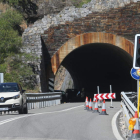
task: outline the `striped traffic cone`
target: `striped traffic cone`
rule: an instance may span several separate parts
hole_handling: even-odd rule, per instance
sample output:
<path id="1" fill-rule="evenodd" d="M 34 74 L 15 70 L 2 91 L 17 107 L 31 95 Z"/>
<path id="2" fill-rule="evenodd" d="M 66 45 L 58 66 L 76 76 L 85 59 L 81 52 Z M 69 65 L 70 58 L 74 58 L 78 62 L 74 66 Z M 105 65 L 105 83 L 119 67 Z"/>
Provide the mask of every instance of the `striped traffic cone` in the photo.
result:
<path id="1" fill-rule="evenodd" d="M 89 111 L 90 111 L 94 110 L 92 108 L 92 102 L 90 97 L 89 107 Z"/>
<path id="2" fill-rule="evenodd" d="M 87 111 L 89 108 L 88 96 L 87 98 L 86 107 Z"/>
<path id="3" fill-rule="evenodd" d="M 98 115 L 108 115 L 106 112 L 105 101 L 104 99 L 102 107 L 102 112 Z"/>
<path id="4" fill-rule="evenodd" d="M 140 138 L 139 124 L 139 121 L 137 111 L 135 111 L 135 115 L 134 118 L 136 118 L 136 123 L 134 127 L 134 129 L 130 138 L 128 139 L 131 140 L 139 140 Z"/>
<path id="5" fill-rule="evenodd" d="M 95 103 L 96 102 L 96 98 L 93 98 L 93 102 Z"/>
<path id="6" fill-rule="evenodd" d="M 98 102 L 96 98 L 95 106 L 93 112 L 94 113 L 100 113 L 98 109 L 98 103 L 96 102 Z"/>

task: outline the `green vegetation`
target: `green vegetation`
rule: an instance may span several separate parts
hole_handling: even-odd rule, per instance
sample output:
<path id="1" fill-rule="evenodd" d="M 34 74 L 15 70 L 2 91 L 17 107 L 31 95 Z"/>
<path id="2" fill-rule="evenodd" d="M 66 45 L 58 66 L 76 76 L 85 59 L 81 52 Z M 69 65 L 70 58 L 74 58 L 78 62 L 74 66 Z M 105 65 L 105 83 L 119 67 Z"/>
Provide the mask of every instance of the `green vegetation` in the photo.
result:
<path id="1" fill-rule="evenodd" d="M 77 8 L 81 8 L 83 4 L 86 4 L 92 0 L 72 0 L 73 5 L 77 7 Z"/>
<path id="2" fill-rule="evenodd" d="M 8 11 L 0 15 L 0 26 L 1 24 L 0 29 L 0 63 L 4 62 L 4 59 L 11 53 L 18 53 L 20 51 L 20 47 L 22 42 L 22 38 L 19 35 L 17 29 L 16 31 L 16 26 L 21 24 L 22 20 L 23 22 L 23 17 L 18 13 L 16 11 L 8 10 Z"/>
<path id="3" fill-rule="evenodd" d="M 22 38 L 19 34 L 17 27 L 18 26 L 22 23 L 23 19 L 23 16 L 18 12 L 14 10 L 7 10 L 6 12 L 1 14 L 0 17 L 0 60 L 0 72 L 3 73 L 4 73 L 4 78 L 5 82 L 16 82 L 20 83 L 23 87 L 25 89 L 32 90 L 36 88 L 36 76 L 33 72 L 31 65 L 32 65 L 33 60 L 36 61 L 37 59 L 37 58 L 29 54 L 21 52 L 22 47 Z M 28 60 L 28 64 L 27 62 Z"/>
<path id="4" fill-rule="evenodd" d="M 0 0 L 0 2 L 7 3 L 8 3 L 8 4 L 13 6 L 14 5 L 19 5 L 20 2 L 22 2 L 22 0 L 4 0 Z M 27 0 L 23 0 L 23 1 L 27 2 Z"/>
<path id="5" fill-rule="evenodd" d="M 31 1 L 33 0 L 0 0 L 0 2 L 7 4 L 15 9 L 22 14 L 23 17 L 27 22 L 28 23 L 32 22 L 33 18 L 33 16 L 37 14 L 37 10 L 38 8 L 36 4 Z M 34 20 L 36 20 L 35 18 Z"/>

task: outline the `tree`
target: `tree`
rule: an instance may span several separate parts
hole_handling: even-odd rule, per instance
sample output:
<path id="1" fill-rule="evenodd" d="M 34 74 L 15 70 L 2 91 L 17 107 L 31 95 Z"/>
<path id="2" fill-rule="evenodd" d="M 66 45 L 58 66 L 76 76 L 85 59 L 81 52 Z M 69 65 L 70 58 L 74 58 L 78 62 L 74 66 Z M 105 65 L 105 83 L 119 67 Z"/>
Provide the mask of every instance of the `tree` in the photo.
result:
<path id="1" fill-rule="evenodd" d="M 22 15 L 17 12 L 12 10 L 9 10 L 7 11 L 6 12 L 1 14 L 0 17 L 0 26 L 1 24 L 0 29 L 0 63 L 4 62 L 4 59 L 9 56 L 8 55 L 12 53 L 16 53 L 20 52 L 21 45 L 22 43 L 22 39 L 17 30 L 16 31 L 16 26 L 21 24 L 23 20 L 23 19 Z"/>
<path id="2" fill-rule="evenodd" d="M 14 8 L 22 14 L 25 20 L 29 23 L 32 19 L 37 14 L 37 10 L 38 8 L 36 4 L 31 1 L 33 0 L 0 0 L 0 2 L 9 4 L 10 6 Z"/>
<path id="3" fill-rule="evenodd" d="M 26 56 L 26 53 L 25 55 L 23 54 L 16 54 L 18 55 L 13 54 L 9 56 L 5 59 L 5 63 L 2 63 L 0 66 L 0 72 L 4 73 L 5 81 L 6 82 L 17 82 L 21 84 L 24 88 L 24 89 L 28 90 L 29 89 L 34 89 L 37 84 L 36 79 L 36 75 L 33 71 L 31 66 L 24 61 L 23 60 L 24 56 Z M 29 59 L 28 60 L 29 62 Z"/>
<path id="4" fill-rule="evenodd" d="M 19 34 L 18 30 L 17 30 L 16 26 L 21 24 L 23 20 L 23 16 L 18 12 L 14 10 L 7 10 L 6 12 L 0 15 L 0 58 L 0 72 L 4 73 L 5 77 L 5 82 L 17 82 L 21 84 L 25 89 L 34 89 L 37 83 L 36 82 L 36 74 L 34 73 L 32 68 L 30 64 L 31 63 L 34 61 L 32 60 L 36 61 L 36 57 L 35 57 L 30 54 L 25 53 L 21 52 L 22 48 L 23 48 L 22 43 L 22 38 Z"/>

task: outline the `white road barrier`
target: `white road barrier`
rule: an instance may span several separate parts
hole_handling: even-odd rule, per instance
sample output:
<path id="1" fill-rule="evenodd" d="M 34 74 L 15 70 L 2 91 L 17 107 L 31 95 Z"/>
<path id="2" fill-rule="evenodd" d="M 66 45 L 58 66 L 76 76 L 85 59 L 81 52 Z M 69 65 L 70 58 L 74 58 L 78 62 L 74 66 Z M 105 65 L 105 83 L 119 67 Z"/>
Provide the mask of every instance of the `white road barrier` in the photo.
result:
<path id="1" fill-rule="evenodd" d="M 122 113 L 121 116 L 121 127 L 122 127 L 121 129 L 123 137 L 125 137 L 127 140 L 130 136 L 131 138 L 132 133 L 132 132 L 133 131 L 128 129 L 130 124 L 129 123 L 129 119 L 134 116 L 135 112 L 136 110 L 137 112 L 137 92 L 121 92 L 121 100 L 122 98 L 121 103 L 122 110 L 121 108 Z"/>
<path id="2" fill-rule="evenodd" d="M 137 101 L 137 93 L 135 92 L 121 92 L 121 99 L 122 97 L 121 105 L 122 109 L 125 122 L 128 127 L 129 125 L 129 119 L 134 116 L 135 112 L 136 111 L 137 111 L 136 105 L 137 106 L 136 104 L 135 106 L 135 101 Z M 140 112 L 139 115 L 140 117 Z"/>
<path id="3" fill-rule="evenodd" d="M 97 99 L 101 100 L 102 99 L 115 99 L 116 98 L 116 94 L 114 93 L 104 93 L 100 94 L 94 94 L 94 98 Z"/>

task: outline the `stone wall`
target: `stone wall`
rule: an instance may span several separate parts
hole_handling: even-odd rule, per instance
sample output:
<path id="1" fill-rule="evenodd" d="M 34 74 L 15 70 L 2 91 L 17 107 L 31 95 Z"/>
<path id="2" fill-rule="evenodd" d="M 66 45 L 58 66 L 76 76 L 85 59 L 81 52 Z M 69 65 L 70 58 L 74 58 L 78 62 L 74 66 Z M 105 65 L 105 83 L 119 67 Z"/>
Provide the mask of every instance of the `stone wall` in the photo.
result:
<path id="1" fill-rule="evenodd" d="M 140 14 L 140 2 L 136 2 L 138 3 L 133 3 L 126 5 L 128 6 L 113 9 L 107 10 L 109 11 L 99 12 L 94 12 L 90 14 L 89 14 L 85 17 L 78 19 L 76 19 L 72 22 L 67 22 L 64 24 L 63 25 L 61 24 L 57 26 L 53 26 L 46 30 L 42 36 L 51 57 L 54 55 L 63 44 L 71 38 L 75 37 L 77 35 L 89 32 L 101 32 L 115 34 L 123 37 L 131 41 L 132 42 L 134 42 L 134 38 L 135 34 L 139 33 L 140 27 L 140 20 L 139 22 Z"/>
<path id="2" fill-rule="evenodd" d="M 37 11 L 37 15 L 35 15 L 39 18 L 43 18 L 44 16 L 45 15 L 53 13 L 54 14 L 55 13 L 59 13 L 65 6 L 66 5 L 64 1 L 63 3 L 63 0 L 32 0 L 32 2 L 36 4 L 38 8 L 36 11 Z"/>
<path id="3" fill-rule="evenodd" d="M 140 25 L 139 17 L 140 19 L 140 2 L 137 1 L 139 0 L 117 0 L 119 1 L 113 0 L 109 0 L 111 1 L 105 0 L 92 0 L 90 3 L 83 5 L 83 8 L 76 8 L 73 6 L 69 7 L 65 7 L 60 13 L 56 14 L 52 14 L 45 16 L 41 20 L 37 21 L 30 27 L 25 30 L 23 34 L 23 40 L 24 45 L 26 45 L 28 49 L 24 50 L 25 51 L 29 53 L 32 53 L 39 57 L 40 57 L 40 59 L 37 63 L 37 64 L 40 68 L 41 61 L 49 61 L 45 58 L 45 54 L 51 55 L 49 57 L 51 58 L 63 44 L 71 38 L 76 36 L 77 35 L 88 32 L 103 32 L 115 34 L 122 36 L 131 41 L 134 42 L 134 35 L 138 33 L 140 28 L 139 23 Z M 42 46 L 40 36 L 41 34 L 45 44 L 44 47 L 48 47 L 46 48 L 46 52 L 43 57 L 42 56 Z M 46 68 L 45 67 L 42 74 L 45 78 L 46 77 L 45 73 L 47 74 Z M 42 64 L 47 66 L 49 62 L 43 62 Z"/>
<path id="4" fill-rule="evenodd" d="M 52 26 L 53 27 L 60 26 L 64 26 L 68 24 L 65 22 L 71 22 L 77 29 L 77 25 L 80 31 L 77 33 L 84 33 L 82 32 L 84 31 L 80 30 L 80 26 L 83 25 L 87 26 L 88 24 L 93 27 L 96 25 L 96 29 L 93 31 L 98 31 L 97 27 L 98 25 L 98 29 L 101 25 L 104 29 L 104 24 L 107 20 L 108 28 L 112 27 L 111 25 L 113 20 L 110 19 L 117 19 L 115 20 L 116 24 L 114 25 L 115 29 L 119 31 L 119 22 L 121 25 L 121 21 L 125 18 L 129 19 L 133 18 L 136 18 L 138 6 L 131 2 L 136 2 L 140 0 L 118 0 L 120 1 L 113 0 L 107 1 L 109 0 L 92 0 L 90 3 L 83 5 L 83 8 L 67 7 L 64 8 L 61 12 L 57 14 L 53 14 L 45 16 L 41 20 L 37 21 L 30 27 L 25 30 L 23 34 L 23 40 L 24 45 L 28 46 L 28 49 L 25 51 L 32 53 L 36 53 L 39 57 L 42 53 L 41 50 L 41 46 L 40 35 L 45 33 L 43 32 L 47 30 L 48 30 L 49 34 L 53 34 Z M 117 8 L 113 10 L 106 12 L 111 8 Z M 90 28 L 89 27 L 86 31 L 87 32 L 91 32 Z M 57 48 L 55 52 L 51 52 L 51 57 L 57 50 Z M 123 23 L 123 28 L 126 28 L 128 23 L 125 26 Z M 124 8 L 120 8 L 128 4 L 130 4 Z M 131 8 L 133 7 L 137 7 L 136 9 Z M 118 24 L 117 26 L 118 26 L 116 29 L 115 25 Z M 120 27 L 121 32 L 125 31 L 124 30 L 124 29 L 122 31 Z M 56 45 L 57 43 L 53 44 L 58 48 Z M 92 21 L 92 25 L 91 23 L 90 25 L 90 21 Z M 135 12 L 136 13 L 135 17 L 134 16 Z M 51 27 L 50 31 L 48 29 Z M 108 31 L 106 32 L 109 32 L 109 28 Z M 79 21 L 76 20 L 80 19 L 79 20 Z M 72 22 L 76 21 L 75 22 L 75 23 Z M 124 21 L 123 21 L 123 22 L 127 23 Z M 134 27 L 135 26 L 131 27 L 134 28 Z M 116 15 L 117 12 L 117 17 Z M 93 20 L 95 19 L 96 21 Z M 134 29 L 129 29 L 132 30 Z"/>

